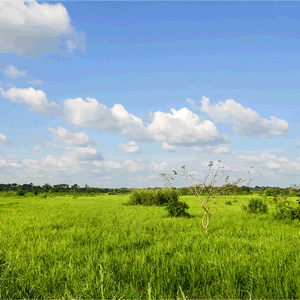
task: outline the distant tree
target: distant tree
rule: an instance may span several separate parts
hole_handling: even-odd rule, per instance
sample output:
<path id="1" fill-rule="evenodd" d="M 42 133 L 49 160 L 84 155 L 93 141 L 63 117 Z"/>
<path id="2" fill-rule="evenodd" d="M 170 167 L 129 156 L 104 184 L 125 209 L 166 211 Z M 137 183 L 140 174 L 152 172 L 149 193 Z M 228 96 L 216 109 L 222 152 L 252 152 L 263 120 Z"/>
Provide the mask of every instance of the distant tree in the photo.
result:
<path id="1" fill-rule="evenodd" d="M 51 185 L 49 183 L 45 183 L 42 188 L 43 188 L 44 192 L 48 193 L 51 188 Z"/>
<path id="2" fill-rule="evenodd" d="M 268 188 L 268 190 L 267 188 L 265 192 L 266 196 L 273 196 L 274 190 L 271 188 Z"/>

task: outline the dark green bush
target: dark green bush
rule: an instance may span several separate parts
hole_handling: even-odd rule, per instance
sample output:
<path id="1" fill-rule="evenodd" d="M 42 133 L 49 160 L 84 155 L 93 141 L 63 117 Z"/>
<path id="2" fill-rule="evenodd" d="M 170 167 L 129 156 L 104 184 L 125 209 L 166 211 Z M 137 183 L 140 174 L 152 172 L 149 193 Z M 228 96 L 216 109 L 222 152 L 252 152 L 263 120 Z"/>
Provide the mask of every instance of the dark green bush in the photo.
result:
<path id="1" fill-rule="evenodd" d="M 140 190 L 136 189 L 131 192 L 129 202 L 124 204 L 125 205 L 140 205 L 149 206 L 153 205 L 162 206 L 166 205 L 170 203 L 178 202 L 180 196 L 180 192 L 176 190 L 172 189 L 158 189 L 154 190 L 142 189 Z"/>
<path id="2" fill-rule="evenodd" d="M 282 203 L 282 204 L 277 206 L 276 209 L 274 216 L 277 219 L 285 219 L 296 220 L 300 220 L 300 206 L 298 206 L 295 208 L 291 207 L 289 203 Z"/>
<path id="3" fill-rule="evenodd" d="M 26 192 L 23 190 L 18 190 L 17 193 L 18 196 L 25 196 Z"/>
<path id="4" fill-rule="evenodd" d="M 181 217 L 181 216 L 190 218 L 190 214 L 186 212 L 186 208 L 187 209 L 190 207 L 185 202 L 177 201 L 179 202 L 170 203 L 164 208 L 169 212 L 169 216 L 174 217 Z"/>
<path id="5" fill-rule="evenodd" d="M 232 205 L 232 201 L 228 200 L 229 201 L 225 201 L 225 204 L 228 205 Z"/>
<path id="6" fill-rule="evenodd" d="M 251 214 L 254 213 L 260 213 L 260 214 L 264 213 L 268 213 L 268 208 L 267 204 L 265 204 L 263 200 L 255 198 L 253 198 L 249 200 L 248 206 L 242 205 L 241 209 Z"/>

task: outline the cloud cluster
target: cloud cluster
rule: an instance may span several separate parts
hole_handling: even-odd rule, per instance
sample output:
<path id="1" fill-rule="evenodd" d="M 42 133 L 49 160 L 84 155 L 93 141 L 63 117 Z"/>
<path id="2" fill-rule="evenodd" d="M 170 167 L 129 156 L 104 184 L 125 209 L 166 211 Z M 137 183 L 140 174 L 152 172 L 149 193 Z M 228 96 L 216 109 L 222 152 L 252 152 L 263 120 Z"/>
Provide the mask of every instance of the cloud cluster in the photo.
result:
<path id="1" fill-rule="evenodd" d="M 68 120 L 73 124 L 82 127 L 89 127 L 101 129 L 116 134 L 122 134 L 137 141 L 141 141 L 143 142 L 151 140 L 151 136 L 147 132 L 141 119 L 127 112 L 121 104 L 116 104 L 110 109 L 96 100 L 96 99 L 87 97 L 85 102 L 82 98 L 70 99 L 66 99 L 64 102 L 64 109 Z"/>
<path id="2" fill-rule="evenodd" d="M 208 114 L 210 118 L 212 118 L 214 122 L 221 122 L 225 124 L 235 126 L 235 132 L 239 135 L 246 137 L 255 137 L 268 138 L 275 135 L 275 136 L 286 135 L 288 134 L 289 126 L 288 122 L 284 120 L 277 118 L 273 116 L 270 116 L 270 120 L 260 117 L 258 113 L 249 108 L 244 108 L 241 104 L 236 102 L 232 99 L 228 99 L 224 102 L 220 101 L 219 104 L 211 105 L 209 103 L 209 98 L 202 97 L 202 105 L 200 110 Z"/>
<path id="3" fill-rule="evenodd" d="M 154 140 L 168 143 L 170 145 L 181 145 L 185 146 L 204 145 L 215 145 L 221 143 L 229 143 L 227 136 L 222 137 L 218 132 L 216 126 L 211 121 L 207 120 L 201 121 L 199 116 L 186 108 L 183 108 L 179 110 L 171 109 L 171 113 L 166 113 L 158 111 L 153 114 L 153 122 L 148 126 L 148 130 L 153 136 Z"/>
<path id="4" fill-rule="evenodd" d="M 72 133 L 66 129 L 60 126 L 56 129 L 49 127 L 48 130 L 53 133 L 53 139 L 59 141 L 60 141 L 66 144 L 76 146 L 82 146 L 95 145 L 99 145 L 99 143 L 89 138 L 86 134 L 82 132 L 76 133 Z"/>
<path id="5" fill-rule="evenodd" d="M 128 153 L 139 153 L 141 152 L 139 148 L 134 141 L 131 141 L 125 144 L 120 143 L 119 147 L 124 151 Z"/>
<path id="6" fill-rule="evenodd" d="M 43 3 L 39 3 L 35 0 L 15 0 L 11 1 L 0 1 L 0 28 L 1 44 L 0 53 L 13 53 L 30 57 L 36 57 L 42 54 L 57 53 L 61 52 L 59 47 L 64 40 L 68 53 L 77 48 L 85 49 L 85 40 L 84 33 L 78 33 L 72 25 L 70 17 L 65 7 L 60 3 L 53 4 Z"/>
<path id="7" fill-rule="evenodd" d="M 62 115 L 63 113 L 59 105 L 54 102 L 49 102 L 45 93 L 40 90 L 36 90 L 31 87 L 22 89 L 13 87 L 6 91 L 6 92 L 0 87 L 1 96 L 13 102 L 20 104 L 24 104 L 28 105 L 28 110 L 35 113 L 45 116 L 53 116 Z"/>

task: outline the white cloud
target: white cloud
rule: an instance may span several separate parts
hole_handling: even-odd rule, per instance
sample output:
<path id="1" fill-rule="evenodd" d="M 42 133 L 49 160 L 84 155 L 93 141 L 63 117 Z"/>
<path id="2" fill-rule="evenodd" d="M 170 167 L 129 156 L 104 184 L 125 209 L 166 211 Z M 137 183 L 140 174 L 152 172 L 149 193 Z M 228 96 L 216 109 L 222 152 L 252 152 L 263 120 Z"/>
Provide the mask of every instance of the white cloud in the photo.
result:
<path id="1" fill-rule="evenodd" d="M 36 85 L 40 85 L 44 83 L 42 80 L 35 79 L 31 81 L 28 81 L 29 84 Z"/>
<path id="2" fill-rule="evenodd" d="M 199 116 L 186 108 L 183 108 L 179 110 L 171 109 L 172 114 L 170 113 L 164 113 L 160 111 L 155 112 L 153 122 L 148 127 L 149 132 L 153 134 L 153 138 L 157 141 L 166 142 L 170 144 L 188 146 L 192 146 L 196 144 L 212 145 L 220 143 L 228 142 L 228 139 L 222 137 L 218 134 L 216 126 L 211 121 L 207 120 L 201 122 Z"/>
<path id="3" fill-rule="evenodd" d="M 36 0 L 15 0 L 13 1 L 0 1 L 0 28 L 1 44 L 0 53 L 12 53 L 24 55 L 31 57 L 35 57 L 42 54 L 55 53 L 61 53 L 59 46 L 64 39 L 69 52 L 76 48 L 85 48 L 85 40 L 84 33 L 79 34 L 71 24 L 71 19 L 65 7 L 60 3 L 53 4 L 43 3 L 39 4 Z"/>
<path id="4" fill-rule="evenodd" d="M 167 168 L 168 164 L 167 162 L 156 163 L 157 162 L 152 161 L 150 167 L 157 171 L 162 171 L 160 172 L 164 171 Z"/>
<path id="5" fill-rule="evenodd" d="M 6 69 L 5 68 L 4 73 L 8 76 L 13 79 L 17 78 L 19 76 L 24 76 L 26 75 L 26 71 L 20 71 L 15 67 L 12 65 L 8 65 Z M 0 14 L 1 16 L 1 12 Z"/>
<path id="6" fill-rule="evenodd" d="M 124 163 L 124 167 L 130 172 L 135 172 L 139 171 L 143 169 L 142 167 L 137 165 L 133 160 L 126 160 Z"/>
<path id="7" fill-rule="evenodd" d="M 68 152 L 69 150 L 69 155 L 74 159 L 80 161 L 85 161 L 92 160 L 94 161 L 99 160 L 103 160 L 103 158 L 102 156 L 97 149 L 90 147 L 67 147 Z"/>
<path id="8" fill-rule="evenodd" d="M 268 161 L 266 164 L 267 168 L 270 169 L 280 169 L 281 167 L 282 166 L 272 161 Z"/>
<path id="9" fill-rule="evenodd" d="M 272 155 L 269 153 L 262 153 L 260 157 L 244 156 L 238 156 L 238 158 L 242 159 L 244 162 L 249 163 L 258 163 L 262 162 L 266 160 L 272 160 L 277 159 L 277 156 L 273 155 Z"/>
<path id="10" fill-rule="evenodd" d="M 49 103 L 45 93 L 40 90 L 36 90 L 31 87 L 26 89 L 27 88 L 21 89 L 15 87 L 11 88 L 6 92 L 0 87 L 1 94 L 4 98 L 8 99 L 13 102 L 21 104 L 25 104 L 29 105 L 28 110 L 35 113 L 46 116 L 54 116 L 63 114 L 61 109 L 59 105 L 54 102 Z"/>
<path id="11" fill-rule="evenodd" d="M 172 145 L 167 144 L 169 143 L 164 142 L 163 141 L 162 146 L 161 148 L 167 151 L 172 152 L 176 152 L 177 150 L 176 146 Z"/>
<path id="12" fill-rule="evenodd" d="M 300 146 L 300 140 L 299 142 L 295 142 L 296 147 L 297 146 Z"/>
<path id="13" fill-rule="evenodd" d="M 266 138 L 270 137 L 274 135 L 288 135 L 289 125 L 287 121 L 270 116 L 270 120 L 260 117 L 258 113 L 249 108 L 243 107 L 240 103 L 236 103 L 233 99 L 228 99 L 224 102 L 220 101 L 219 104 L 209 105 L 209 98 L 202 97 L 202 104 L 201 111 L 206 113 L 216 122 L 221 122 L 225 124 L 237 126 L 235 128 L 235 132 L 239 135 L 246 137 L 254 136 L 258 136 L 262 138 Z"/>
<path id="14" fill-rule="evenodd" d="M 212 150 L 212 153 L 219 154 L 228 154 L 230 153 L 230 149 L 228 147 L 224 146 L 219 146 Z"/>
<path id="15" fill-rule="evenodd" d="M 36 146 L 31 148 L 32 150 L 33 151 L 38 152 L 42 150 L 43 149 L 39 146 Z"/>
<path id="16" fill-rule="evenodd" d="M 7 136 L 1 133 L 0 134 L 0 146 L 1 144 L 4 145 L 8 145 L 6 146 L 10 145 L 10 141 L 8 140 Z"/>
<path id="17" fill-rule="evenodd" d="M 114 161 L 101 161 L 103 162 L 98 161 L 94 161 L 93 164 L 97 167 L 104 167 L 107 171 L 121 169 L 123 167 L 121 163 Z"/>
<path id="18" fill-rule="evenodd" d="M 89 139 L 89 138 L 86 134 L 82 132 L 76 133 L 72 133 L 64 128 L 59 126 L 57 130 L 53 128 L 47 128 L 48 130 L 54 134 L 54 139 L 65 143 L 70 145 L 77 146 L 100 145 L 99 144 L 93 140 Z"/>
<path id="19" fill-rule="evenodd" d="M 121 149 L 128 153 L 139 153 L 141 152 L 139 148 L 134 141 L 131 141 L 125 144 L 120 143 L 119 146 Z"/>
<path id="20" fill-rule="evenodd" d="M 289 162 L 289 160 L 285 157 L 281 157 L 277 159 L 281 162 Z"/>
<path id="21" fill-rule="evenodd" d="M 70 99 L 66 99 L 64 102 L 64 107 L 68 120 L 75 125 L 85 127 L 90 127 L 102 129 L 115 134 L 122 134 L 135 140 L 136 141 L 151 141 L 151 136 L 147 132 L 145 127 L 143 125 L 143 120 L 127 112 L 121 104 L 116 104 L 110 109 L 98 102 L 96 99 L 87 97 L 85 102 L 82 98 Z"/>
<path id="22" fill-rule="evenodd" d="M 272 155 L 269 153 L 262 153 L 261 156 L 262 159 L 264 160 L 268 159 L 267 160 L 273 159 L 277 159 L 277 156 L 273 155 Z"/>

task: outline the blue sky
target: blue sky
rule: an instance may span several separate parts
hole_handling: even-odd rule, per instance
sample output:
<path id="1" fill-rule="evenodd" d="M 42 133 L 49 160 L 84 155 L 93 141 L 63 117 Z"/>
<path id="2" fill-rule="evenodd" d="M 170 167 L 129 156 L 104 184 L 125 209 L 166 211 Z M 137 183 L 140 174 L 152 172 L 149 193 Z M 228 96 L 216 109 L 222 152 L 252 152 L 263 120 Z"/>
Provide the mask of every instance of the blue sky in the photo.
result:
<path id="1" fill-rule="evenodd" d="M 182 165 L 201 181 L 207 175 L 209 162 L 213 160 L 215 168 L 222 165 L 231 182 L 239 178 L 253 178 L 250 185 L 287 187 L 300 182 L 300 122 L 299 111 L 300 103 L 299 2 L 204 2 L 166 2 L 42 1 L 0 1 L 0 183 L 33 183 L 38 185 L 66 183 L 102 187 L 147 187 L 164 186 L 159 173 L 179 171 Z M 181 176 L 175 186 L 187 185 Z"/>

